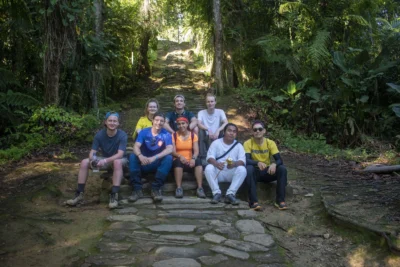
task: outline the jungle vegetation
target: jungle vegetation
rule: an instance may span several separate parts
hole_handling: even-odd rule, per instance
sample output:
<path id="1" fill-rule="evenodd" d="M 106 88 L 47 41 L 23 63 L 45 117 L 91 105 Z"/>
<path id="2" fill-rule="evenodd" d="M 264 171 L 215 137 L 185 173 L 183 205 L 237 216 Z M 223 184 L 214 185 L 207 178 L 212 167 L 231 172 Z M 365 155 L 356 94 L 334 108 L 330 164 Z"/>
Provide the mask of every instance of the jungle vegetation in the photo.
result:
<path id="1" fill-rule="evenodd" d="M 159 37 L 192 42 L 198 60 L 209 68 L 217 94 L 238 93 L 259 118 L 267 119 L 271 128 L 282 127 L 317 138 L 341 148 L 362 146 L 377 140 L 389 143 L 392 148 L 400 146 L 400 0 L 305 0 L 301 1 L 259 0 L 0 0 L 0 150 L 0 160 L 18 158 L 34 149 L 54 143 L 63 143 L 87 138 L 98 124 L 98 119 L 110 105 L 116 105 L 121 96 L 139 94 L 141 84 L 151 73 L 151 55 L 156 49 Z M 178 26 L 182 34 L 177 36 Z"/>

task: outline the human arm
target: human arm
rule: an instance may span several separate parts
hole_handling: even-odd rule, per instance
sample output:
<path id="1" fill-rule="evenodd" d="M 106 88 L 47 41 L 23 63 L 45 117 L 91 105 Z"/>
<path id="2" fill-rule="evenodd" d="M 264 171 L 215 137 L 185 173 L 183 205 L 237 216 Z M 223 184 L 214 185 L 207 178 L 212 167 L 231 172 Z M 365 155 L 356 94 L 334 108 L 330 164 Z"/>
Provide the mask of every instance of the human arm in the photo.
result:
<path id="1" fill-rule="evenodd" d="M 126 151 L 120 150 L 118 150 L 118 152 L 112 156 L 107 158 L 105 158 L 101 160 L 97 163 L 97 166 L 101 167 L 102 166 L 110 162 L 112 162 L 117 159 L 121 159 L 123 156 L 125 152 Z"/>
<path id="2" fill-rule="evenodd" d="M 244 154 L 246 155 L 246 164 L 248 165 L 259 166 L 257 167 L 261 170 L 263 170 L 268 166 L 265 163 L 258 161 L 252 159 L 251 154 L 252 153 L 248 153 Z"/>
<path id="3" fill-rule="evenodd" d="M 275 163 L 273 163 L 269 166 L 268 171 L 269 174 L 274 175 L 276 171 L 276 168 L 281 165 L 283 165 L 283 162 L 281 158 L 279 153 L 277 153 L 273 155 L 274 159 L 275 159 Z"/>
<path id="4" fill-rule="evenodd" d="M 220 170 L 221 170 L 224 168 L 225 164 L 224 162 L 218 162 L 215 158 L 217 154 L 218 144 L 217 142 L 220 140 L 216 140 L 218 141 L 213 142 L 210 147 L 207 153 L 207 162 Z"/>
<path id="5" fill-rule="evenodd" d="M 150 162 L 151 163 L 158 159 L 160 159 L 166 156 L 167 155 L 171 154 L 173 151 L 173 145 L 171 144 L 169 145 L 167 145 L 165 149 L 159 153 L 149 158 Z"/>
<path id="6" fill-rule="evenodd" d="M 240 166 L 245 166 L 246 159 L 245 152 L 245 151 L 243 147 L 240 143 L 238 143 L 231 153 L 234 155 L 232 158 L 237 159 L 232 162 L 232 164 L 227 164 L 227 168 L 230 169 Z"/>
<path id="7" fill-rule="evenodd" d="M 194 167 L 195 166 L 195 162 L 199 154 L 199 148 L 198 139 L 195 139 L 198 141 L 194 141 L 193 144 L 193 152 L 192 159 L 190 161 L 190 167 Z"/>
<path id="8" fill-rule="evenodd" d="M 189 130 L 192 130 L 197 126 L 198 122 L 197 118 L 194 116 L 193 116 L 190 121 L 189 128 Z"/>
<path id="9" fill-rule="evenodd" d="M 163 127 L 170 133 L 172 134 L 176 132 L 171 128 L 171 127 L 169 123 L 169 119 L 167 117 Z"/>
<path id="10" fill-rule="evenodd" d="M 176 157 L 178 159 L 184 164 L 189 164 L 189 163 L 186 158 L 182 155 L 178 153 L 177 154 L 176 148 L 177 144 L 176 146 L 176 141 L 173 141 L 173 147 L 172 156 Z"/>
<path id="11" fill-rule="evenodd" d="M 218 139 L 220 132 L 223 131 L 223 130 L 228 123 L 228 121 L 226 118 L 220 122 L 222 122 L 222 125 L 213 133 L 212 134 L 211 136 L 210 134 L 210 138 L 214 140 L 217 139 Z"/>

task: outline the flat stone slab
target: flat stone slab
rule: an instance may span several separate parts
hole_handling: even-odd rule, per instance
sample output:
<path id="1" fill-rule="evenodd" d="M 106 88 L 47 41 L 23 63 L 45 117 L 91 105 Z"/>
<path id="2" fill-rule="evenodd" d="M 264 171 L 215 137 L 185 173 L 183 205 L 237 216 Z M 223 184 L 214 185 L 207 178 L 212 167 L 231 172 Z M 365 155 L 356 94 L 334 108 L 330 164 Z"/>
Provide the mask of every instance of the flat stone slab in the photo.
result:
<path id="1" fill-rule="evenodd" d="M 194 197 L 184 197 L 179 199 L 172 196 L 165 196 L 164 195 L 162 204 L 193 204 L 210 203 L 211 199 L 205 199 Z M 140 198 L 139 200 L 141 200 Z"/>
<path id="2" fill-rule="evenodd" d="M 139 222 L 143 220 L 144 220 L 144 218 L 140 216 L 134 215 L 112 215 L 107 217 L 107 220 L 113 222 L 119 221 L 122 222 Z"/>
<path id="3" fill-rule="evenodd" d="M 201 267 L 201 264 L 196 261 L 192 259 L 184 258 L 176 258 L 172 259 L 164 260 L 154 263 L 153 266 L 154 267 Z"/>
<path id="4" fill-rule="evenodd" d="M 177 218 L 198 219 L 212 219 L 217 217 L 226 215 L 226 212 L 222 211 L 218 211 L 208 210 L 204 211 L 192 210 L 169 210 L 171 211 L 161 212 L 159 213 L 159 217 L 170 218 Z"/>
<path id="5" fill-rule="evenodd" d="M 193 204 L 175 204 L 159 205 L 159 208 L 166 210 L 181 209 L 204 210 L 202 209 L 220 209 L 224 207 L 226 205 L 222 203 L 215 204 L 205 203 L 195 204 L 191 203 Z"/>
<path id="6" fill-rule="evenodd" d="M 109 227 L 110 230 L 118 230 L 116 229 L 125 230 L 136 230 L 141 228 L 141 226 L 135 223 L 131 222 L 113 222 Z"/>
<path id="7" fill-rule="evenodd" d="M 201 256 L 207 256 L 211 255 L 211 252 L 207 249 L 196 248 L 186 247 L 163 246 L 156 249 L 155 254 L 158 256 L 165 256 L 169 258 L 193 258 L 193 259 L 197 258 Z"/>
<path id="8" fill-rule="evenodd" d="M 259 233 L 264 234 L 265 232 L 264 228 L 261 224 L 260 222 L 253 220 L 238 220 L 235 225 L 238 230 L 242 233 L 248 233 L 250 234 L 255 233 Z"/>
<path id="9" fill-rule="evenodd" d="M 128 202 L 128 200 L 127 203 L 129 203 L 129 204 L 137 206 L 138 205 L 149 204 L 153 204 L 153 202 L 154 202 L 152 198 L 148 197 L 143 197 L 145 198 L 141 198 L 136 201 L 132 203 Z"/>
<path id="10" fill-rule="evenodd" d="M 196 226 L 194 225 L 174 225 L 163 224 L 159 225 L 155 225 L 146 227 L 147 228 L 153 232 L 169 232 L 182 233 L 193 232 L 196 228 Z"/>
<path id="11" fill-rule="evenodd" d="M 111 241 L 116 242 L 123 240 L 128 236 L 130 236 L 132 232 L 131 230 L 117 229 L 115 230 L 110 230 L 106 232 L 103 234 L 103 238 L 107 239 Z"/>
<path id="12" fill-rule="evenodd" d="M 272 246 L 275 243 L 271 235 L 267 234 L 252 234 L 244 236 L 244 240 L 247 241 L 252 242 L 263 246 L 268 247 Z"/>
<path id="13" fill-rule="evenodd" d="M 135 214 L 139 211 L 134 207 L 128 207 L 126 208 L 113 210 L 115 211 L 115 213 L 122 215 L 131 214 Z"/>
<path id="14" fill-rule="evenodd" d="M 209 225 L 219 227 L 230 227 L 233 225 L 230 223 L 225 222 L 218 220 L 211 220 L 209 224 Z"/>
<path id="15" fill-rule="evenodd" d="M 209 249 L 215 252 L 219 253 L 232 257 L 244 260 L 246 260 L 251 256 L 246 252 L 244 252 L 233 249 L 227 247 L 221 246 L 214 246 Z"/>
<path id="16" fill-rule="evenodd" d="M 90 256 L 84 261 L 87 263 L 91 264 L 95 266 L 105 266 L 112 265 L 110 266 L 127 265 L 131 265 L 135 263 L 136 261 L 134 256 L 122 254 L 120 253 L 111 253 L 113 254 L 106 253 L 102 253 L 104 254 L 99 254 L 91 256 Z"/>
<path id="17" fill-rule="evenodd" d="M 187 190 L 193 190 L 197 189 L 197 182 L 195 181 L 183 181 L 182 184 L 182 188 L 184 191 Z M 176 188 L 176 183 L 165 183 L 163 187 L 163 191 L 166 192 L 175 192 Z"/>
<path id="18" fill-rule="evenodd" d="M 257 212 L 253 210 L 238 210 L 237 213 L 239 216 L 239 217 L 244 218 L 254 218 L 258 216 Z"/>
<path id="19" fill-rule="evenodd" d="M 207 234 L 203 235 L 204 240 L 210 242 L 214 243 L 219 244 L 225 241 L 226 239 L 225 237 L 215 234 L 209 233 L 205 233 Z"/>
<path id="20" fill-rule="evenodd" d="M 242 251 L 249 252 L 265 252 L 269 250 L 269 249 L 261 245 L 249 242 L 234 240 L 226 240 L 224 243 L 225 246 L 231 247 Z"/>
<path id="21" fill-rule="evenodd" d="M 150 244 L 167 245 L 173 245 L 177 246 L 192 245 L 201 242 L 199 237 L 191 235 L 163 235 L 152 233 L 138 231 L 134 231 L 128 238 L 127 236 L 127 241 L 135 242 L 141 244 L 147 244 L 152 243 Z"/>
<path id="22" fill-rule="evenodd" d="M 101 252 L 111 253 L 114 252 L 120 252 L 127 251 L 131 248 L 132 244 L 128 243 L 114 242 L 100 242 L 97 246 Z"/>
<path id="23" fill-rule="evenodd" d="M 217 264 L 223 261 L 229 260 L 227 259 L 229 258 L 225 256 L 220 254 L 215 255 L 217 256 L 202 256 L 197 259 L 203 264 L 208 266 Z"/>
<path id="24" fill-rule="evenodd" d="M 239 239 L 240 237 L 240 233 L 233 227 L 221 227 L 216 229 L 215 228 L 215 232 L 219 233 L 220 234 L 228 236 L 229 239 Z"/>

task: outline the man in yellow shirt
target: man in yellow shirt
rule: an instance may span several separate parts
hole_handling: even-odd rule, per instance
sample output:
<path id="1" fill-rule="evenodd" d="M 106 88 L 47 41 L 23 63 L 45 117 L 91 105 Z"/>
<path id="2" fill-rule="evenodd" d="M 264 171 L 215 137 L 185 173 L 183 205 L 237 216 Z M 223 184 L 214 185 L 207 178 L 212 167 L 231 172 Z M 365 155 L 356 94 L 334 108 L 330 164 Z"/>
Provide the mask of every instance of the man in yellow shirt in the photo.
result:
<path id="1" fill-rule="evenodd" d="M 287 206 L 285 202 L 285 188 L 287 184 L 287 171 L 280 156 L 280 154 L 275 142 L 264 137 L 266 131 L 264 123 L 261 121 L 257 120 L 252 123 L 253 137 L 248 140 L 244 143 L 244 147 L 246 158 L 246 165 L 247 173 L 246 182 L 248 187 L 249 201 L 250 208 L 256 210 L 261 210 L 262 208 L 258 203 L 256 187 L 258 182 L 264 182 L 268 183 L 273 181 L 277 181 L 276 196 L 275 206 L 281 210 L 287 209 Z M 271 157 L 275 158 L 275 163 L 271 163 Z"/>

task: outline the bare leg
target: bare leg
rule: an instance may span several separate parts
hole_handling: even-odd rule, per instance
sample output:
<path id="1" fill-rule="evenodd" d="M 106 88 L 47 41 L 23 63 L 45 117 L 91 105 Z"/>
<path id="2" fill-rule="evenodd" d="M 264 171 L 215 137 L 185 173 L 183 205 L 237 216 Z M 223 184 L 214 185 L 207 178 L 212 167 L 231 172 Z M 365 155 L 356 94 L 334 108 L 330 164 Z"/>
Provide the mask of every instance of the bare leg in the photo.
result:
<path id="1" fill-rule="evenodd" d="M 83 160 L 82 159 L 78 176 L 78 184 L 85 184 L 87 180 L 88 176 L 89 164 L 89 159 L 87 158 Z"/>
<path id="2" fill-rule="evenodd" d="M 183 168 L 177 167 L 175 167 L 174 170 L 174 174 L 177 187 L 178 188 L 180 188 L 182 184 L 183 170 Z"/>
<path id="3" fill-rule="evenodd" d="M 123 171 L 122 160 L 120 159 L 116 159 L 118 160 L 114 160 L 113 165 L 114 170 L 113 173 L 113 186 L 120 186 L 122 179 L 123 175 Z"/>
<path id="4" fill-rule="evenodd" d="M 198 188 L 202 188 L 203 171 L 203 167 L 201 166 L 196 166 L 195 169 L 195 176 L 198 186 Z"/>

